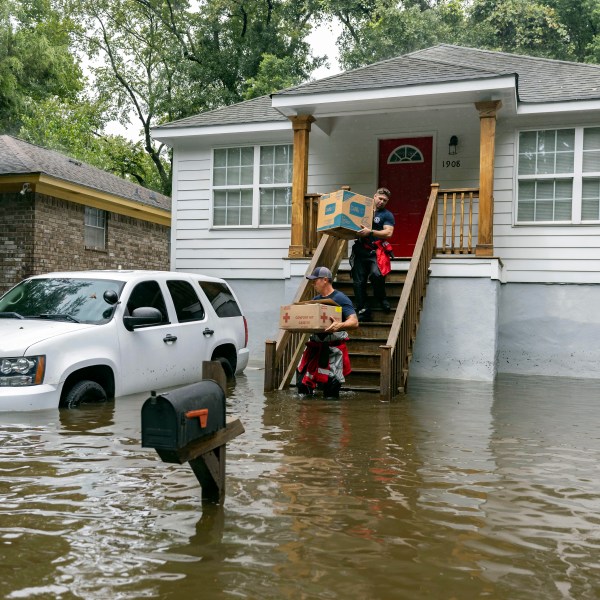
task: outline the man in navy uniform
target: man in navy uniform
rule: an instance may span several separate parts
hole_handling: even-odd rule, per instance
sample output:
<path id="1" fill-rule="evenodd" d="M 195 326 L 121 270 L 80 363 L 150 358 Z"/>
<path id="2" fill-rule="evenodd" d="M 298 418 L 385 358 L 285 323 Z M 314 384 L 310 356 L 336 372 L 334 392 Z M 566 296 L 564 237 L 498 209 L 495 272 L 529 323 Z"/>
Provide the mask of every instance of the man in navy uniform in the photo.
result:
<path id="1" fill-rule="evenodd" d="M 367 321 L 371 319 L 371 313 L 367 303 L 367 283 L 370 279 L 373 286 L 374 296 L 385 313 L 389 313 L 391 308 L 386 296 L 385 285 L 385 277 L 391 269 L 389 257 L 391 253 L 388 241 L 393 235 L 395 220 L 393 214 L 385 208 L 391 194 L 387 188 L 378 188 L 374 196 L 375 204 L 375 210 L 372 227 L 363 227 L 357 234 L 358 238 L 353 245 L 350 263 L 352 270 L 355 304 L 359 321 Z"/>

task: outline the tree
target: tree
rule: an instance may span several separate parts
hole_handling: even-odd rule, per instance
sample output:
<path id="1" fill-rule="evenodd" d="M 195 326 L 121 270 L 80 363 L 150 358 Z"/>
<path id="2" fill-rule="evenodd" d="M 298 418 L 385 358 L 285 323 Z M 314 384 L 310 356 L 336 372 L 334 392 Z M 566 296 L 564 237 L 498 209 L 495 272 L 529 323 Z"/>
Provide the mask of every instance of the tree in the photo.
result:
<path id="1" fill-rule="evenodd" d="M 571 59 L 573 55 L 573 46 L 556 10 L 543 1 L 527 0 L 475 0 L 470 11 L 470 19 L 473 44 L 479 47 L 558 59 Z"/>
<path id="2" fill-rule="evenodd" d="M 417 50 L 440 42 L 455 41 L 461 36 L 465 15 L 461 0 L 450 0 L 446 2 L 434 2 L 430 3 L 425 0 L 410 0 L 403 2 L 391 0 L 325 0 L 325 6 L 328 13 L 338 18 L 345 27 L 338 43 L 340 50 L 340 63 L 346 69 L 355 68 Z"/>
<path id="3" fill-rule="evenodd" d="M 123 124 L 132 116 L 141 128 L 144 147 L 153 162 L 165 193 L 170 192 L 170 173 L 164 162 L 165 148 L 153 141 L 150 132 L 152 126 L 229 104 L 275 90 L 279 84 L 293 84 L 305 79 L 312 68 L 323 62 L 310 56 L 310 49 L 305 39 L 310 30 L 309 18 L 320 8 L 316 0 L 208 0 L 198 4 L 195 11 L 186 0 L 74 0 L 68 9 L 77 13 L 85 32 L 80 39 L 81 47 L 97 65 L 93 67 L 99 100 L 110 104 Z"/>
<path id="4" fill-rule="evenodd" d="M 596 0 L 548 0 L 548 4 L 554 8 L 561 22 L 567 31 L 573 54 L 574 59 L 581 62 L 591 62 L 600 63 L 600 3 Z"/>
<path id="5" fill-rule="evenodd" d="M 105 105 L 80 98 L 73 101 L 53 97 L 35 104 L 29 114 L 23 117 L 23 124 L 19 132 L 19 138 L 44 147 L 58 151 L 151 189 L 162 191 L 162 185 L 150 159 L 140 142 L 134 143 L 121 136 L 107 135 L 104 130 L 112 115 Z"/>
<path id="6" fill-rule="evenodd" d="M 73 24 L 52 7 L 49 0 L 25 0 L 18 2 L 11 0 L 0 0 L 0 131 L 15 134 L 19 131 L 23 117 L 29 113 L 37 103 L 54 96 L 72 99 L 80 93 L 84 86 L 83 76 L 75 56 L 71 53 L 69 32 L 73 29 Z"/>

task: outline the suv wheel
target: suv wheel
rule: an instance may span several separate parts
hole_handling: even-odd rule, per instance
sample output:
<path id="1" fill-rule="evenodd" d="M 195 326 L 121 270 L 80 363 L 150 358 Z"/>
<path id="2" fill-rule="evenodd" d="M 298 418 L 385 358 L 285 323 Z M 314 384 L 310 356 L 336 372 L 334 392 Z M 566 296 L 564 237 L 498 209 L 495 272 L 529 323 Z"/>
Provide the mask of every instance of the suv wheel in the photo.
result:
<path id="1" fill-rule="evenodd" d="M 63 405 L 66 408 L 75 408 L 79 406 L 83 403 L 92 402 L 103 402 L 107 400 L 107 396 L 103 387 L 95 381 L 83 380 L 74 384 L 65 397 Z"/>
<path id="2" fill-rule="evenodd" d="M 216 357 L 214 360 L 222 365 L 222 367 L 227 379 L 230 379 L 234 377 L 234 371 L 230 363 L 226 358 L 222 357 Z"/>

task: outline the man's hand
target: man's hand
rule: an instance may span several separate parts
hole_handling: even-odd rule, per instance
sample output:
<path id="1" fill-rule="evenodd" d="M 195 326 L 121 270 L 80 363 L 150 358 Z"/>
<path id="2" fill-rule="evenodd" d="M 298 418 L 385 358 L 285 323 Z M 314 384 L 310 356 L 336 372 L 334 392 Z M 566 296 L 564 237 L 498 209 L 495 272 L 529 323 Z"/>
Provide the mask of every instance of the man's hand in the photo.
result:
<path id="1" fill-rule="evenodd" d="M 357 232 L 357 236 L 363 238 L 361 237 L 366 237 L 372 233 L 372 230 L 369 228 L 363 227 Z"/>
<path id="2" fill-rule="evenodd" d="M 342 329 L 344 324 L 342 323 L 344 322 L 334 320 L 332 317 L 329 317 L 332 322 L 331 323 L 327 329 L 325 329 L 326 334 L 327 333 L 333 333 L 338 331 Z"/>

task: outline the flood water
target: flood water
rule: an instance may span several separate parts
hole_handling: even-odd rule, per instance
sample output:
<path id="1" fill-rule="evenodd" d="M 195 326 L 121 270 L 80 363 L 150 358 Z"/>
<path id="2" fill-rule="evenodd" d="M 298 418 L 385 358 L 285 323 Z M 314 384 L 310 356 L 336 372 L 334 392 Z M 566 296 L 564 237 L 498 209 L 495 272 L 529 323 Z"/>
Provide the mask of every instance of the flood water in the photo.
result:
<path id="1" fill-rule="evenodd" d="M 240 417 L 247 431 L 227 445 L 227 495 L 223 507 L 202 506 L 199 484 L 188 465 L 162 464 L 154 450 L 140 447 L 140 410 L 147 394 L 119 399 L 114 403 L 79 410 L 0 415 L 0 598 L 163 599 L 424 599 L 600 599 L 600 381 L 502 376 L 494 385 L 469 382 L 412 381 L 409 395 L 387 405 L 371 395 L 346 392 L 339 401 L 300 398 L 294 391 L 262 394 L 263 371 L 250 369 L 228 388 L 228 415 Z"/>

